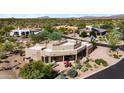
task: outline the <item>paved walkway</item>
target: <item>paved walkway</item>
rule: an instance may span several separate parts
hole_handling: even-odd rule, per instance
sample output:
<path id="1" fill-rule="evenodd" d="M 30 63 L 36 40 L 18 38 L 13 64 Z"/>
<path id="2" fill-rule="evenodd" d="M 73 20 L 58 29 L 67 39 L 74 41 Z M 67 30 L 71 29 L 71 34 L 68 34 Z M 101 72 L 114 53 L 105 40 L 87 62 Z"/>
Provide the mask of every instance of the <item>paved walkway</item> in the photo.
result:
<path id="1" fill-rule="evenodd" d="M 87 79 L 124 79 L 124 57 L 120 62 L 115 65 L 112 66 L 104 70 L 93 75 L 86 78 Z"/>
<path id="2" fill-rule="evenodd" d="M 97 46 L 99 47 L 90 54 L 90 58 L 96 60 L 94 59 L 101 58 L 105 60 L 106 60 L 109 65 L 110 66 L 105 67 L 101 67 L 97 69 L 95 69 L 92 71 L 88 71 L 84 73 L 83 73 L 79 76 L 82 78 L 86 78 L 94 74 L 101 72 L 101 71 L 110 67 L 118 63 L 119 63 L 119 62 L 121 59 L 112 58 L 112 57 L 108 55 L 109 48 L 105 47 Z M 121 54 L 124 55 L 124 52 L 122 51 L 121 50 Z M 122 58 L 123 58 L 123 57 L 122 56 Z"/>
<path id="3" fill-rule="evenodd" d="M 109 57 L 108 54 L 109 48 L 105 47 L 98 46 L 98 48 L 93 51 L 90 55 L 90 58 L 93 59 L 101 58 L 107 61 L 109 65 L 110 63 L 110 65 L 113 64 L 113 62 L 117 62 L 119 60 L 114 58 L 113 59 L 110 55 Z"/>

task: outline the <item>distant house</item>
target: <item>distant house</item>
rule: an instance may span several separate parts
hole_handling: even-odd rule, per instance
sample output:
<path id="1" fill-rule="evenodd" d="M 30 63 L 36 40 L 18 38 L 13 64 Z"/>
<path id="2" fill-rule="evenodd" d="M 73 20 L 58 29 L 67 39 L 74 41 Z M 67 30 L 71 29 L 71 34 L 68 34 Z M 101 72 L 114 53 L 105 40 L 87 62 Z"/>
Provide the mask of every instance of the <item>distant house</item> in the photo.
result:
<path id="1" fill-rule="evenodd" d="M 105 35 L 106 34 L 106 30 L 104 29 L 98 28 L 94 28 L 93 26 L 92 31 L 94 31 L 98 34 L 96 35 Z"/>
<path id="2" fill-rule="evenodd" d="M 104 29 L 94 27 L 90 26 L 86 26 L 86 28 L 80 30 L 83 31 L 90 33 L 91 31 L 95 31 L 96 33 L 96 35 L 102 35 L 106 34 L 106 30 Z"/>
<path id="3" fill-rule="evenodd" d="M 10 36 L 17 36 L 28 35 L 32 33 L 35 34 L 37 34 L 42 31 L 39 29 L 18 29 L 20 28 L 12 30 L 11 29 Z"/>
<path id="4" fill-rule="evenodd" d="M 19 29 L 15 29 L 10 32 L 10 36 L 16 36 L 29 35 L 30 34 L 30 30 L 28 29 L 21 29 L 17 28 Z"/>
<path id="5" fill-rule="evenodd" d="M 31 33 L 33 34 L 37 34 L 43 30 L 36 28 L 34 29 L 30 29 Z"/>

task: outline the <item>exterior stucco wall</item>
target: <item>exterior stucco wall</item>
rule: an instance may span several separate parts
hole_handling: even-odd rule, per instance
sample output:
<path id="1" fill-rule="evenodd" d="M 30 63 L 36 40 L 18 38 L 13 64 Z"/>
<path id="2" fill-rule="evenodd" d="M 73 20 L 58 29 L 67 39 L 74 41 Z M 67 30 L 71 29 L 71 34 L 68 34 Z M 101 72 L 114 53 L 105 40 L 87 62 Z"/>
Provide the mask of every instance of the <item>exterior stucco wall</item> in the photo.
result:
<path id="1" fill-rule="evenodd" d="M 31 57 L 32 59 L 38 61 L 36 60 L 41 60 L 41 51 L 37 50 L 30 49 L 26 48 L 25 51 L 26 57 Z"/>

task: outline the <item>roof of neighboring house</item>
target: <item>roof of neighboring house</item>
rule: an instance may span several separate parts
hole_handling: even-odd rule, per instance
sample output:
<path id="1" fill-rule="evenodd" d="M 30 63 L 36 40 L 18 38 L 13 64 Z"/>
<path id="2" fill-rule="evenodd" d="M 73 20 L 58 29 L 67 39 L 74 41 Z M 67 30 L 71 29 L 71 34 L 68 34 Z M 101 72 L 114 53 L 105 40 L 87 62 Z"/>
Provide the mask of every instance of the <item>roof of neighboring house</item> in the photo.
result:
<path id="1" fill-rule="evenodd" d="M 91 30 L 87 28 L 81 29 L 83 31 L 87 32 L 96 31 L 98 33 L 102 33 L 107 31 L 104 29 L 92 27 L 92 29 Z"/>
<path id="2" fill-rule="evenodd" d="M 28 29 L 15 29 L 10 31 L 14 32 L 18 32 L 19 31 L 24 32 L 31 31 Z"/>
<path id="3" fill-rule="evenodd" d="M 30 29 L 31 32 L 40 32 L 42 30 L 40 29 Z"/>
<path id="4" fill-rule="evenodd" d="M 79 29 L 86 32 L 90 32 L 92 31 L 86 28 L 82 28 L 84 29 Z"/>
<path id="5" fill-rule="evenodd" d="M 96 32 L 101 33 L 106 32 L 106 30 L 104 29 L 98 28 L 94 28 L 93 26 L 92 30 L 94 31 L 98 31 Z"/>

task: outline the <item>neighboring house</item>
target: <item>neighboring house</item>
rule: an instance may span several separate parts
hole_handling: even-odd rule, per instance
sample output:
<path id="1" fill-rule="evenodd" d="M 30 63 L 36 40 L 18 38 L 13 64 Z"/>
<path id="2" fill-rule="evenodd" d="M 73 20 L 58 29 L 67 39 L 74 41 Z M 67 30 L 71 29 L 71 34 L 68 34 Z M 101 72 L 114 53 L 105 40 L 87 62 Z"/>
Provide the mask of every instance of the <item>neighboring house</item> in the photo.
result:
<path id="1" fill-rule="evenodd" d="M 11 30 L 10 35 L 11 36 L 17 36 L 28 35 L 32 33 L 35 34 L 37 34 L 42 31 L 39 29 L 21 29 L 17 28 L 19 29 Z"/>
<path id="2" fill-rule="evenodd" d="M 39 29 L 35 28 L 36 29 L 30 29 L 31 33 L 36 34 L 37 34 L 43 30 Z"/>
<path id="3" fill-rule="evenodd" d="M 90 33 L 91 31 L 95 31 L 96 33 L 96 35 L 102 35 L 106 34 L 106 30 L 104 29 L 94 27 L 90 26 L 86 26 L 86 28 L 80 30 L 83 31 Z"/>
<path id="4" fill-rule="evenodd" d="M 11 30 L 10 35 L 11 36 L 16 36 L 29 35 L 30 34 L 30 30 L 28 29 L 14 29 L 16 30 Z"/>
<path id="5" fill-rule="evenodd" d="M 44 62 L 62 62 L 68 60 L 75 60 L 83 58 L 84 56 L 88 56 L 88 55 L 92 50 L 92 44 L 85 42 L 78 41 L 70 39 L 64 39 L 66 40 L 56 41 L 52 41 L 47 44 L 43 43 L 45 44 L 40 44 L 36 45 L 33 47 L 27 48 L 25 49 L 26 57 L 26 58 L 30 58 L 36 61 L 38 60 L 42 60 Z"/>
<path id="6" fill-rule="evenodd" d="M 97 28 L 93 27 L 92 30 L 93 31 L 95 31 L 97 35 L 105 35 L 106 34 L 106 30 L 105 29 Z"/>

